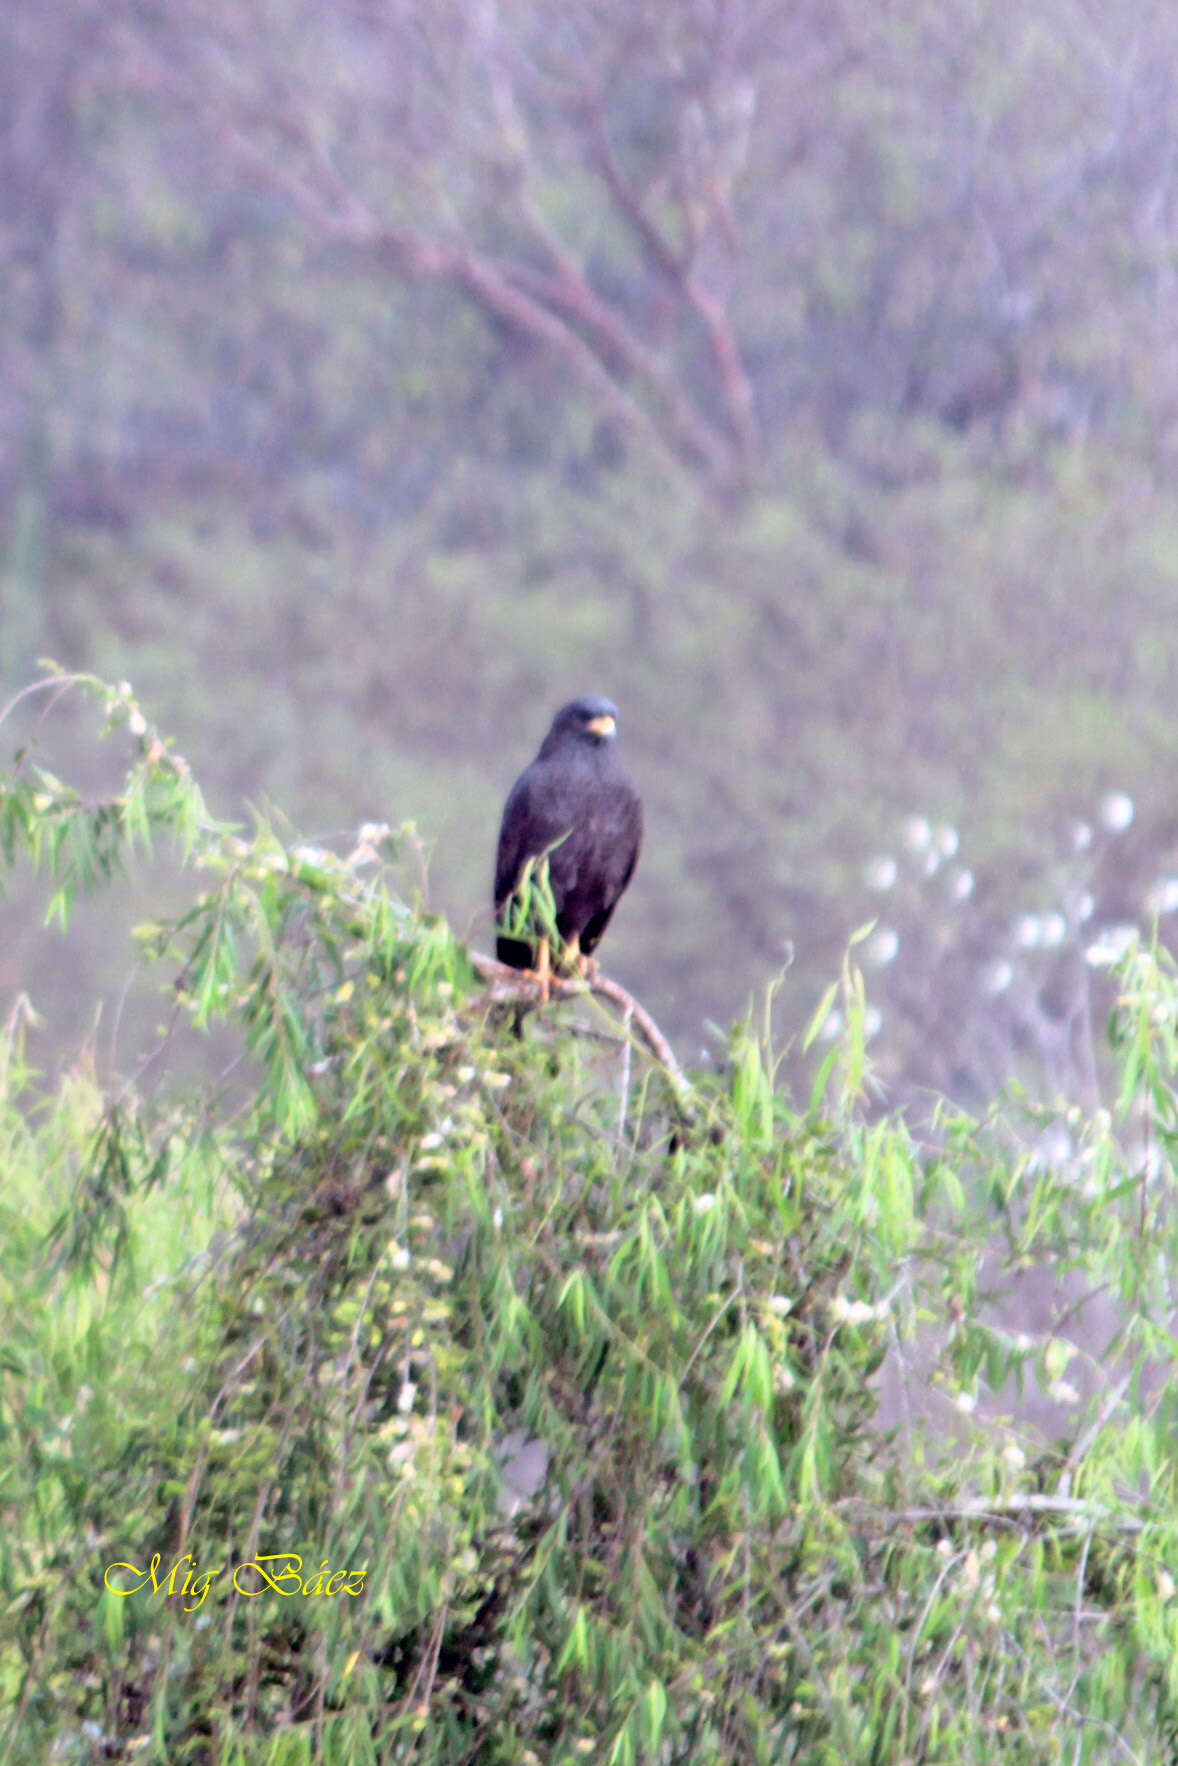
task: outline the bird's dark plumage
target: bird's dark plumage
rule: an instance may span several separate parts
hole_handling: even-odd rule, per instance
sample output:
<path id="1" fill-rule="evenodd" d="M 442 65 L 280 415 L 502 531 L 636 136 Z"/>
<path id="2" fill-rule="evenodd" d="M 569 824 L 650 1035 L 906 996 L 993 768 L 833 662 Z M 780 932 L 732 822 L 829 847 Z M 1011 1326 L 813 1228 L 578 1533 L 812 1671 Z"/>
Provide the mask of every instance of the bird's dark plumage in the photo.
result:
<path id="1" fill-rule="evenodd" d="M 617 756 L 615 743 L 617 712 L 610 700 L 586 696 L 559 709 L 537 756 L 514 784 L 504 808 L 495 867 L 494 904 L 497 925 L 502 923 L 527 861 L 548 852 L 549 876 L 560 936 L 587 957 L 598 943 L 635 868 L 642 839 L 642 802 Z M 497 935 L 498 959 L 518 969 L 536 966 L 536 940 Z"/>

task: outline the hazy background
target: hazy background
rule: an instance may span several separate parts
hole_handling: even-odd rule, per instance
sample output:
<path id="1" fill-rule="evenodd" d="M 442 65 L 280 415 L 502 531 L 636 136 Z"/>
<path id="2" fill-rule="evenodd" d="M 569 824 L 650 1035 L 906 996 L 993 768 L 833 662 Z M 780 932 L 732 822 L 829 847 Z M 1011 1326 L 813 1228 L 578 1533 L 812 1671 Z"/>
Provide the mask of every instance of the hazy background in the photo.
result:
<path id="1" fill-rule="evenodd" d="M 610 971 L 639 992 L 689 1061 L 795 953 L 774 1010 L 787 1034 L 807 1021 L 855 925 L 879 917 L 866 958 L 879 1065 L 895 1091 L 931 1083 L 975 1104 L 1016 1071 L 1046 1095 L 1094 1096 L 1089 948 L 1174 907 L 1178 416 L 1178 11 L 1122 0 L 940 0 L 880 6 L 764 0 L 209 0 L 198 7 L 55 0 L 0 10 L 0 700 L 32 678 L 39 655 L 128 680 L 191 762 L 217 814 L 274 804 L 310 839 L 371 819 L 414 820 L 428 846 L 430 899 L 485 945 L 491 861 L 502 799 L 562 700 L 586 690 L 617 699 L 626 756 L 647 800 L 647 852 L 602 953 Z M 104 908 L 63 948 L 18 899 L 0 912 L 0 1007 L 24 986 L 73 1038 L 68 1001 L 120 988 L 131 949 Z M 18 715 L 0 736 L 51 753 L 50 727 Z M 76 724 L 75 770 L 93 725 Z"/>

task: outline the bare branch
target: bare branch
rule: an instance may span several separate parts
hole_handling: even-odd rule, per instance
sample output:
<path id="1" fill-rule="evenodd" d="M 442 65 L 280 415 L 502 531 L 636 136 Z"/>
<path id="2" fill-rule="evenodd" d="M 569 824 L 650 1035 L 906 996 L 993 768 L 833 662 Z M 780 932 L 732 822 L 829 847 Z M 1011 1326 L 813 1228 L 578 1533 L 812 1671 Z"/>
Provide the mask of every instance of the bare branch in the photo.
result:
<path id="1" fill-rule="evenodd" d="M 623 1028 L 624 1036 L 622 1054 L 622 1068 L 619 1083 L 619 1110 L 615 1141 L 616 1146 L 620 1152 L 624 1144 L 631 1077 L 632 1059 L 632 1040 L 629 1034 L 629 1029 L 633 1014 L 630 1008 L 623 1014 Z"/>
<path id="2" fill-rule="evenodd" d="M 576 269 L 551 278 L 520 264 L 509 271 L 511 281 L 554 309 L 563 310 L 573 323 L 595 332 L 602 347 L 646 382 L 650 396 L 661 407 L 678 453 L 688 459 L 706 464 L 718 479 L 732 474 L 731 446 L 690 407 L 669 370 L 596 295 Z"/>
<path id="3" fill-rule="evenodd" d="M 680 1104 L 686 1107 L 691 1095 L 691 1086 L 667 1040 L 649 1013 L 628 991 L 598 971 L 589 978 L 563 979 L 554 975 L 549 978 L 549 996 L 557 1000 L 593 995 L 607 1000 L 621 1011 L 624 1025 L 632 1023 L 642 1041 L 664 1071 Z M 472 965 L 481 979 L 490 983 L 487 993 L 479 997 L 479 1003 L 517 1002 L 534 1008 L 542 1004 L 540 984 L 528 972 L 515 969 L 473 949 L 469 954 Z"/>
<path id="4" fill-rule="evenodd" d="M 597 167 L 615 202 L 646 248 L 652 260 L 671 284 L 677 289 L 682 287 L 689 268 L 689 260 L 685 254 L 675 249 L 654 224 L 633 187 L 620 168 L 610 143 L 601 106 L 595 103 L 590 112 L 590 126 Z"/>
<path id="5" fill-rule="evenodd" d="M 597 337 L 599 349 L 641 380 L 662 409 L 677 453 L 706 465 L 719 479 L 731 473 L 731 445 L 690 405 L 665 362 L 647 347 L 621 314 L 597 296 L 583 271 L 528 192 L 533 162 L 523 116 L 502 51 L 496 0 L 482 0 L 478 13 L 483 63 L 504 154 L 512 166 L 514 204 L 530 235 L 553 266 L 556 275 L 541 274 L 524 263 L 505 267 L 506 280 Z M 595 112 L 605 148 L 609 150 L 599 106 Z"/>
<path id="6" fill-rule="evenodd" d="M 692 229 L 691 250 L 677 251 L 652 220 L 640 197 L 623 172 L 612 149 L 600 104 L 590 108 L 590 127 L 596 165 L 619 210 L 637 234 L 660 273 L 703 325 L 724 393 L 726 409 L 736 437 L 743 471 L 754 474 L 762 453 L 751 384 L 723 304 L 701 286 L 695 268 L 696 249 L 703 229 Z M 731 230 L 731 219 L 727 216 L 726 235 Z M 718 193 L 712 192 L 714 202 L 718 203 Z"/>
<path id="7" fill-rule="evenodd" d="M 1099 1526 L 1114 1532 L 1140 1533 L 1148 1523 L 1141 1504 L 1137 1505 L 1139 1512 L 1135 1514 L 1128 1509 L 1117 1510 L 1097 1501 L 1030 1491 L 993 1496 L 963 1503 L 910 1508 L 867 1516 L 865 1506 L 857 1500 L 840 1506 L 856 1514 L 858 1525 L 879 1525 L 888 1531 L 898 1525 L 946 1522 L 1009 1525 L 1036 1515 L 1055 1516 L 1088 1528 Z"/>

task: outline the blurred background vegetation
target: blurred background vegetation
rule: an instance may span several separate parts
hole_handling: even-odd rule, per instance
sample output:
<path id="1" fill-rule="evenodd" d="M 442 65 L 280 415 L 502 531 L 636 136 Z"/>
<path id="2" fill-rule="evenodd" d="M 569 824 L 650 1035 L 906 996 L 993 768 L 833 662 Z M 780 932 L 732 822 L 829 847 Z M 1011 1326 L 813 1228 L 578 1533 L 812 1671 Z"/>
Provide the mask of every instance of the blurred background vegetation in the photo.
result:
<path id="1" fill-rule="evenodd" d="M 1178 824 L 1172 806 L 1178 349 L 1174 312 L 1177 16 L 1123 2 L 952 0 L 873 9 L 788 0 L 211 0 L 196 11 L 131 0 L 58 0 L 0 17 L 0 699 L 32 679 L 38 656 L 130 681 L 203 778 L 216 814 L 274 802 L 309 836 L 411 817 L 427 846 L 430 899 L 482 941 L 500 803 L 562 699 L 592 689 L 619 701 L 626 753 L 648 803 L 648 850 L 606 949 L 607 966 L 641 994 L 688 1058 L 793 956 L 777 1008 L 787 1029 L 805 1023 L 852 927 L 876 915 L 877 1067 L 898 1091 L 928 1083 L 975 1103 L 1015 1072 L 1092 1101 L 1088 948 L 1177 905 Z M 117 994 L 126 966 L 103 913 L 52 952 L 18 898 L 2 909 L 0 990 L 29 985 L 68 1040 L 79 978 Z M 9 745 L 49 741 L 31 713 L 8 722 Z"/>

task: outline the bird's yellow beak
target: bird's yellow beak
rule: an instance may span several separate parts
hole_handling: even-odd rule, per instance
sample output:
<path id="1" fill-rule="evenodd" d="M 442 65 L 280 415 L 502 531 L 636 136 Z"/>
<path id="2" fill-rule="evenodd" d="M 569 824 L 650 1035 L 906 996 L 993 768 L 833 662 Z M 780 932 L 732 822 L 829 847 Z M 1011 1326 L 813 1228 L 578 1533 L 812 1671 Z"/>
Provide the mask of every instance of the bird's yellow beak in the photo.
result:
<path id="1" fill-rule="evenodd" d="M 585 727 L 592 734 L 603 737 L 613 737 L 616 733 L 616 720 L 612 715 L 604 714 L 590 718 Z"/>

